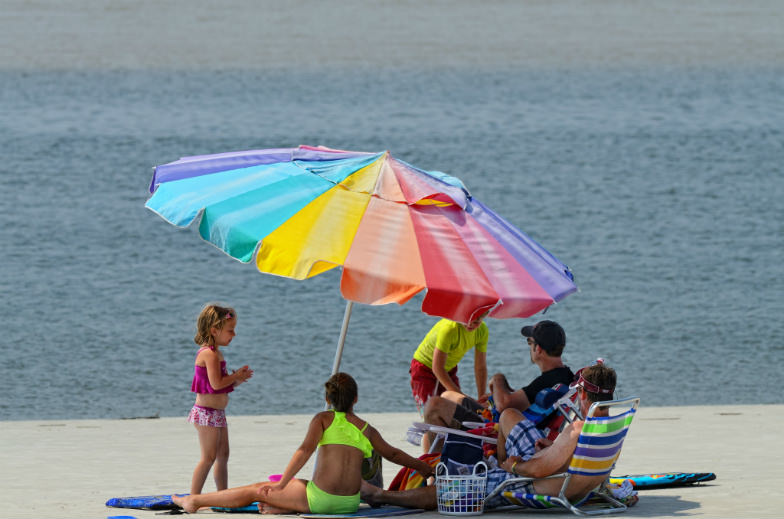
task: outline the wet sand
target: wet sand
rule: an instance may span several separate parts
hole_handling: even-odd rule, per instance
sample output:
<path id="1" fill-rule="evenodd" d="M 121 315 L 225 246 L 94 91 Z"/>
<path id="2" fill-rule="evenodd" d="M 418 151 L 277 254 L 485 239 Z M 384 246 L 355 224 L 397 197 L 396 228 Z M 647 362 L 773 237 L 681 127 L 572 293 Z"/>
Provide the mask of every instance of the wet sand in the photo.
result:
<path id="1" fill-rule="evenodd" d="M 0 518 L 101 518 L 116 515 L 153 518 L 157 512 L 104 507 L 106 500 L 112 497 L 163 494 L 186 492 L 199 450 L 196 435 L 183 417 L 133 420 L 11 421 L 0 424 L 2 506 Z M 781 517 L 784 506 L 784 476 L 778 429 L 784 405 L 750 406 L 642 407 L 630 431 L 614 475 L 670 471 L 716 472 L 717 480 L 698 486 L 640 492 L 640 503 L 626 513 L 625 517 Z M 269 474 L 280 473 L 305 433 L 310 415 L 230 417 L 231 457 L 229 467 L 229 485 L 238 485 L 266 479 Z M 393 444 L 416 456 L 420 449 L 404 441 L 406 428 L 419 417 L 414 413 L 363 414 Z M 386 461 L 383 466 L 385 484 L 390 482 L 399 468 Z M 302 470 L 299 477 L 308 478 L 312 471 L 312 460 Z M 437 512 L 429 512 L 416 517 L 438 517 Z M 204 491 L 215 489 L 209 479 Z M 200 515 L 214 514 L 203 510 Z"/>

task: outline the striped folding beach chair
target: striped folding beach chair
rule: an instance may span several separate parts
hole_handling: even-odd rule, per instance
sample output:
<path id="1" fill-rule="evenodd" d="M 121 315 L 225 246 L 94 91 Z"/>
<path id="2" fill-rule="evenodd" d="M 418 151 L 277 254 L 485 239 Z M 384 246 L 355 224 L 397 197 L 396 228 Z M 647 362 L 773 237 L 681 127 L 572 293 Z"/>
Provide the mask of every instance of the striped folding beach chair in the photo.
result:
<path id="1" fill-rule="evenodd" d="M 522 507 L 536 509 L 563 507 L 578 515 L 597 515 L 621 512 L 626 510 L 627 506 L 615 498 L 603 483 L 578 502 L 572 504 L 565 496 L 572 475 L 597 476 L 609 476 L 620 454 L 623 443 L 639 403 L 639 398 L 633 397 L 620 400 L 594 403 L 589 410 L 567 472 L 553 475 L 543 479 L 563 478 L 563 483 L 557 496 L 517 492 L 510 490 L 522 483 L 534 482 L 538 479 L 521 477 L 507 480 L 487 495 L 487 499 L 500 494 L 513 504 L 505 509 Z M 608 417 L 595 416 L 600 409 L 611 409 L 619 413 Z M 603 507 L 587 509 L 584 507 L 589 501 L 593 504 L 598 501 Z"/>

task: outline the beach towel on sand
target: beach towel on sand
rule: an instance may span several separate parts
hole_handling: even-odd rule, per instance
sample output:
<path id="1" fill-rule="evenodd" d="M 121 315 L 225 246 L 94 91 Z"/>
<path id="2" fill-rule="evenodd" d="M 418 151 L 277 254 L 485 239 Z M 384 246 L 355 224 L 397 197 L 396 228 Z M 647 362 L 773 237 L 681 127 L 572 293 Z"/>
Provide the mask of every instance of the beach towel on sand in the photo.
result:
<path id="1" fill-rule="evenodd" d="M 179 509 L 179 507 L 173 503 L 170 495 L 155 495 L 143 496 L 110 498 L 105 504 L 107 507 L 140 509 L 147 510 L 170 510 Z M 182 496 L 189 495 L 186 493 L 175 495 Z"/>
<path id="2" fill-rule="evenodd" d="M 389 486 L 388 490 L 404 490 L 416 488 L 424 486 L 426 482 L 422 475 L 413 469 L 403 467 L 393 479 Z M 440 453 L 427 453 L 418 457 L 427 463 L 433 468 L 440 462 Z"/>
<path id="3" fill-rule="evenodd" d="M 414 514 L 423 512 L 425 510 L 391 506 L 385 506 L 373 508 L 363 504 L 355 513 L 347 514 L 316 514 L 306 513 L 296 514 L 300 517 L 308 519 L 329 519 L 352 518 L 383 517 Z M 255 503 L 244 507 L 233 508 L 221 507 L 213 507 L 210 509 L 216 512 L 233 513 L 258 513 L 257 505 Z"/>

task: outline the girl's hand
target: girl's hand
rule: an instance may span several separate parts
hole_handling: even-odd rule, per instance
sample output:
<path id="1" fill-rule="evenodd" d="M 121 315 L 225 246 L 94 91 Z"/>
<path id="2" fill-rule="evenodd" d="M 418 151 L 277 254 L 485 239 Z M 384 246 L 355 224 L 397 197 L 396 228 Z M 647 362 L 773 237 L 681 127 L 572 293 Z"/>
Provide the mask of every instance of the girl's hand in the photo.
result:
<path id="1" fill-rule="evenodd" d="M 234 372 L 236 380 L 235 384 L 240 384 L 246 381 L 253 376 L 253 371 L 252 371 L 247 364 Z"/>

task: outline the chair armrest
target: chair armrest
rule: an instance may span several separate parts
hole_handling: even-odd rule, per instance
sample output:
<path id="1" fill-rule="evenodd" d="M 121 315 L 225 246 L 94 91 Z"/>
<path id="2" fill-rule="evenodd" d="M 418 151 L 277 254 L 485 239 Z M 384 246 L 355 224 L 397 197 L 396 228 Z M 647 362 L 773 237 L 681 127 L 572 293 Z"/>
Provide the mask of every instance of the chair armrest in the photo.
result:
<path id="1" fill-rule="evenodd" d="M 497 445 L 497 438 L 473 434 L 457 429 L 434 425 L 430 424 L 416 423 L 414 425 L 417 429 L 438 434 L 454 434 L 460 436 L 482 440 L 484 442 Z"/>
<path id="2" fill-rule="evenodd" d="M 568 473 L 564 472 L 540 478 L 524 477 L 511 478 L 504 481 L 491 492 L 487 494 L 486 499 L 488 499 L 497 495 L 504 491 L 507 487 L 514 486 L 523 483 L 527 484 L 539 480 L 562 478 L 567 477 Z"/>

